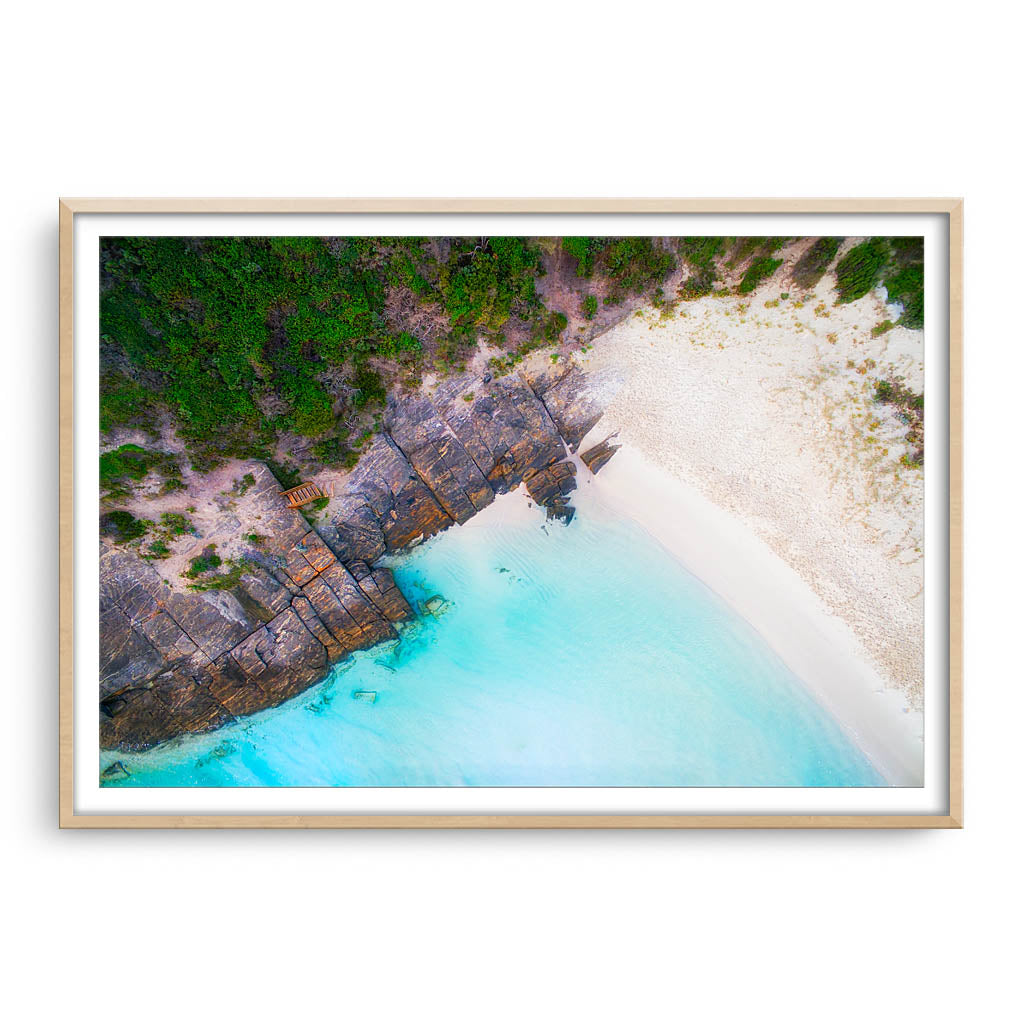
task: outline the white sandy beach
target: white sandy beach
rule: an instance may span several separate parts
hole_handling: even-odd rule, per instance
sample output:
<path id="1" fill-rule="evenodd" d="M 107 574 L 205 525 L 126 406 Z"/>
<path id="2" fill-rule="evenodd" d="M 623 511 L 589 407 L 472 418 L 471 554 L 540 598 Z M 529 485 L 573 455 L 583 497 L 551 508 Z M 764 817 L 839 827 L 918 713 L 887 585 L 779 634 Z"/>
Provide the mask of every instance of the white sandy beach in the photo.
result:
<path id="1" fill-rule="evenodd" d="M 616 430 L 623 447 L 596 478 L 581 468 L 579 499 L 634 518 L 753 625 L 845 727 L 892 785 L 920 785 L 923 774 L 923 473 L 901 464 L 906 428 L 891 410 L 872 401 L 874 378 L 895 373 L 920 390 L 923 378 L 923 332 L 896 328 L 874 339 L 870 327 L 898 314 L 875 294 L 836 308 L 832 274 L 822 279 L 813 296 L 780 298 L 788 289 L 788 270 L 807 242 L 786 249 L 786 264 L 770 283 L 749 297 L 708 298 L 681 304 L 667 317 L 654 310 L 632 318 L 601 337 L 579 361 L 588 372 L 624 377 L 624 383 L 581 451 Z"/>

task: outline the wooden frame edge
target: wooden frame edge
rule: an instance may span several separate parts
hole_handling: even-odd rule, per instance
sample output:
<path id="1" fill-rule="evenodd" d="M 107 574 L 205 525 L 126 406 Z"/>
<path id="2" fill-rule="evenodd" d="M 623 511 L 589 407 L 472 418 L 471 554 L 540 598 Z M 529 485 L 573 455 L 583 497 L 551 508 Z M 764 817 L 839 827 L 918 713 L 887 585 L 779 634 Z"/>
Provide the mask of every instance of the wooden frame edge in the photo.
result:
<path id="1" fill-rule="evenodd" d="M 621 828 L 634 830 L 699 829 L 761 830 L 772 829 L 961 829 L 962 821 L 951 815 L 559 815 L 210 815 L 74 815 L 61 823 L 63 828 L 119 828 L 138 829 L 167 828 L 197 830 L 216 828 L 251 829 L 432 829 L 598 829 Z"/>
<path id="2" fill-rule="evenodd" d="M 364 829 L 778 829 L 962 829 L 964 820 L 963 769 L 963 198 L 456 198 L 125 198 L 69 197 L 59 199 L 59 521 L 60 525 L 59 636 L 59 826 L 63 829 L 233 828 Z M 234 815 L 108 815 L 74 813 L 73 765 L 73 462 L 74 426 L 73 327 L 74 215 L 83 213 L 532 213 L 946 213 L 949 220 L 949 814 L 906 815 Z"/>
<path id="3" fill-rule="evenodd" d="M 202 197 L 129 198 L 65 197 L 60 203 L 72 213 L 217 213 L 224 214 L 283 213 L 631 213 L 952 213 L 963 201 L 954 197 L 926 198 L 847 198 L 831 197 L 809 198 L 675 198 L 625 197 L 621 198 L 523 197 L 370 197 L 348 198 L 309 197 L 273 198 Z"/>
<path id="4" fill-rule="evenodd" d="M 961 199 L 954 202 L 949 212 L 949 610 L 949 814 L 962 826 L 964 813 L 963 774 L 963 293 L 964 203 Z"/>
<path id="5" fill-rule="evenodd" d="M 74 433 L 73 322 L 74 303 L 73 288 L 73 207 L 62 200 L 59 205 L 59 548 L 59 819 L 61 828 L 76 824 L 73 796 L 73 581 L 73 455 Z"/>

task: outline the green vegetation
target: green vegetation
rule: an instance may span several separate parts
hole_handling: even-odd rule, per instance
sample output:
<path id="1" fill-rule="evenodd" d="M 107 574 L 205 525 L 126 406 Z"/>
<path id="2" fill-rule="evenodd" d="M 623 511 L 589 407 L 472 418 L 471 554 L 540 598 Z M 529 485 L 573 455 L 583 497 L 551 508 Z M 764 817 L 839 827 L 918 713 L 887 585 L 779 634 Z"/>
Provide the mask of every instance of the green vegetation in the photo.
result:
<path id="1" fill-rule="evenodd" d="M 211 544 L 206 546 L 201 554 L 192 558 L 190 562 L 190 568 L 181 574 L 187 578 L 194 579 L 217 568 L 222 564 L 222 560 L 216 553 L 216 544 Z"/>
<path id="2" fill-rule="evenodd" d="M 723 249 L 726 240 L 722 237 L 698 237 L 682 237 L 678 243 L 680 253 L 685 261 L 694 268 L 694 274 L 685 280 L 680 291 L 681 297 L 685 299 L 697 298 L 713 292 L 717 274 L 715 259 Z"/>
<path id="3" fill-rule="evenodd" d="M 245 535 L 245 539 L 252 545 L 256 547 L 261 547 L 265 544 L 267 539 L 266 536 L 258 533 L 252 533 Z"/>
<path id="4" fill-rule="evenodd" d="M 906 387 L 901 378 L 876 380 L 874 397 L 875 401 L 895 407 L 901 420 L 910 428 L 904 438 L 911 447 L 911 453 L 902 460 L 906 465 L 921 466 L 924 461 L 924 396 Z"/>
<path id="5" fill-rule="evenodd" d="M 247 491 L 256 484 L 254 476 L 251 472 L 247 472 L 241 479 L 234 481 L 234 491 L 239 497 L 244 496 Z"/>
<path id="6" fill-rule="evenodd" d="M 872 327 L 871 332 L 872 337 L 878 337 L 890 331 L 895 325 L 893 321 L 886 319 L 879 324 Z"/>
<path id="7" fill-rule="evenodd" d="M 379 373 L 370 367 L 363 365 L 356 372 L 349 382 L 355 393 L 352 400 L 355 407 L 361 409 L 370 406 L 383 406 L 386 402 L 387 394 L 383 379 Z"/>
<path id="8" fill-rule="evenodd" d="M 562 242 L 562 247 L 565 252 L 576 261 L 576 274 L 582 278 L 590 278 L 593 274 L 595 258 L 602 248 L 606 240 L 602 238 L 586 237 L 563 237 Z"/>
<path id="9" fill-rule="evenodd" d="M 729 249 L 726 267 L 732 269 L 755 257 L 770 258 L 790 239 L 783 237 L 772 237 L 754 236 L 752 237 L 723 238 L 723 247 Z"/>
<path id="10" fill-rule="evenodd" d="M 773 259 L 769 257 L 759 257 L 752 262 L 745 273 L 738 287 L 740 293 L 749 293 L 753 291 L 765 280 L 771 277 L 782 263 L 782 259 Z"/>
<path id="11" fill-rule="evenodd" d="M 924 262 L 923 237 L 895 237 L 889 239 L 892 252 L 892 260 L 883 281 L 890 302 L 899 301 L 904 308 L 898 323 L 912 329 L 921 329 L 924 323 Z"/>
<path id="12" fill-rule="evenodd" d="M 125 510 L 113 510 L 103 514 L 100 519 L 100 532 L 102 536 L 106 536 L 120 542 L 126 542 L 144 536 L 152 524 L 147 520 L 138 520 L 129 512 Z"/>
<path id="13" fill-rule="evenodd" d="M 310 452 L 317 461 L 328 467 L 351 469 L 357 464 L 360 454 L 358 450 L 347 445 L 349 431 L 342 427 L 336 435 L 324 439 L 311 446 Z M 288 474 L 289 479 L 297 479 L 300 474 L 296 470 Z"/>
<path id="14" fill-rule="evenodd" d="M 520 238 L 445 239 L 436 247 L 424 238 L 105 238 L 101 247 L 102 430 L 137 426 L 153 431 L 160 417 L 168 417 L 186 443 L 194 466 L 204 472 L 225 457 L 268 457 L 283 434 L 294 433 L 320 439 L 337 427 L 337 368 L 348 367 L 348 404 L 339 418 L 355 420 L 363 409 L 384 405 L 390 373 L 415 363 L 422 356 L 422 340 L 387 314 L 388 295 L 407 296 L 410 307 L 431 309 L 475 343 L 477 331 L 496 331 L 512 314 L 528 321 L 543 310 L 534 288 L 540 271 L 540 251 Z"/>
<path id="15" fill-rule="evenodd" d="M 190 519 L 182 513 L 168 512 L 161 513 L 160 521 L 161 527 L 172 536 L 180 536 L 186 534 L 195 534 L 196 530 Z"/>
<path id="16" fill-rule="evenodd" d="M 816 286 L 831 264 L 843 239 L 839 237 L 821 237 L 815 241 L 794 266 L 792 278 L 795 284 L 804 291 L 810 291 Z"/>
<path id="17" fill-rule="evenodd" d="M 170 556 L 171 550 L 163 540 L 158 539 L 149 545 L 147 552 L 143 557 L 158 559 L 164 559 Z"/>
<path id="18" fill-rule="evenodd" d="M 889 247 L 884 238 L 871 238 L 851 249 L 837 264 L 837 287 L 840 303 L 849 303 L 870 292 L 879 282 L 883 270 L 887 264 L 890 256 Z"/>
<path id="19" fill-rule="evenodd" d="M 658 284 L 675 269 L 675 260 L 672 254 L 651 238 L 637 236 L 619 238 L 575 237 L 562 239 L 563 250 L 576 261 L 577 274 L 586 279 L 597 273 L 609 283 L 610 291 L 603 301 L 608 305 L 618 305 L 628 296 L 642 294 L 648 289 Z"/>
<path id="20" fill-rule="evenodd" d="M 652 239 L 644 237 L 611 239 L 599 255 L 599 266 L 612 283 L 611 304 L 616 304 L 629 295 L 639 295 L 658 284 L 674 270 L 676 265 L 673 255 L 654 243 Z"/>
<path id="21" fill-rule="evenodd" d="M 196 581 L 187 585 L 189 590 L 200 592 L 212 590 L 228 590 L 238 586 L 242 576 L 257 567 L 257 563 L 248 558 L 230 559 L 225 563 L 225 571 L 218 574 L 210 574 L 213 568 L 219 567 L 223 562 L 214 554 L 213 557 L 217 561 L 208 569 L 202 569 L 198 572 L 193 573 L 197 559 L 193 559 L 193 567 L 183 575 Z"/>
<path id="22" fill-rule="evenodd" d="M 544 323 L 542 335 L 543 339 L 549 343 L 553 343 L 559 340 L 560 336 L 567 326 L 568 322 L 567 318 L 562 312 L 554 312 L 549 315 Z"/>
<path id="23" fill-rule="evenodd" d="M 268 459 L 266 463 L 271 472 L 281 485 L 286 490 L 299 485 L 302 481 L 302 475 L 300 470 L 289 463 L 280 463 Z"/>
<path id="24" fill-rule="evenodd" d="M 126 496 L 131 490 L 131 484 L 143 480 L 151 471 L 166 477 L 162 490 L 164 492 L 184 486 L 179 477 L 180 467 L 176 456 L 164 452 L 152 451 L 135 444 L 124 444 L 111 451 L 101 454 L 99 466 L 101 491 L 111 500 Z"/>
<path id="25" fill-rule="evenodd" d="M 311 455 L 329 465 L 352 465 L 359 457 L 345 437 L 365 428 L 373 411 L 383 409 L 394 384 L 421 381 L 424 364 L 443 374 L 461 370 L 482 338 L 504 348 L 506 324 L 518 342 L 505 358 L 513 364 L 534 348 L 556 342 L 567 327 L 566 314 L 546 309 L 537 292 L 537 279 L 544 275 L 541 245 L 528 238 L 110 237 L 100 244 L 101 430 L 142 429 L 156 437 L 165 424 L 177 431 L 195 471 L 207 472 L 228 457 L 271 459 L 292 433 L 313 439 Z M 604 298 L 611 306 L 656 287 L 675 266 L 674 256 L 656 239 L 640 238 L 566 238 L 560 242 L 584 277 L 599 273 Z M 124 446 L 105 457 L 101 470 L 108 498 L 125 496 L 152 468 L 164 474 L 166 491 L 184 487 L 174 456 Z M 599 296 L 584 299 L 584 316 L 596 317 Z M 240 497 L 250 485 L 244 479 L 235 488 Z"/>
<path id="26" fill-rule="evenodd" d="M 866 294 L 881 283 L 886 287 L 889 302 L 900 302 L 904 310 L 897 323 L 912 329 L 920 329 L 924 323 L 924 294 L 923 239 L 919 237 L 899 237 L 885 238 L 875 237 L 853 248 L 837 265 L 837 285 L 840 303 L 850 302 Z"/>
<path id="27" fill-rule="evenodd" d="M 524 238 L 482 238 L 475 245 L 469 240 L 457 240 L 446 263 L 439 269 L 438 290 L 452 326 L 474 326 L 497 332 L 515 310 L 529 315 L 541 307 L 535 292 L 535 278 L 540 265 L 540 250 L 528 244 Z"/>
<path id="28" fill-rule="evenodd" d="M 100 426 L 110 446 L 149 435 L 155 442 L 121 444 L 100 456 L 103 500 L 115 505 L 143 481 L 163 494 L 184 488 L 182 465 L 204 473 L 230 457 L 266 461 L 284 488 L 296 485 L 318 465 L 351 468 L 380 424 L 390 394 L 400 388 L 416 390 L 429 370 L 442 376 L 463 370 L 482 341 L 501 350 L 490 362 L 495 374 L 507 373 L 533 351 L 562 343 L 570 321 L 566 313 L 544 305 L 542 279 L 549 269 L 562 275 L 550 295 L 576 288 L 564 307 L 594 321 L 602 303 L 611 308 L 642 296 L 670 315 L 677 300 L 661 291 L 679 262 L 686 268 L 678 296 L 727 295 L 719 280 L 720 265 L 745 268 L 739 290 L 747 294 L 778 270 L 784 238 L 684 237 L 578 237 L 551 239 L 508 237 L 244 237 L 104 237 L 100 247 Z M 899 324 L 918 327 L 923 321 L 923 255 L 920 239 L 872 239 L 848 253 L 837 267 L 841 301 L 850 301 L 882 283 L 904 309 Z M 835 259 L 840 239 L 820 238 L 794 268 L 794 280 L 806 291 Z M 184 444 L 185 457 L 155 449 L 171 429 Z M 229 492 L 241 498 L 256 481 L 249 472 Z M 285 452 L 303 451 L 299 465 L 288 465 Z M 571 268 L 588 283 L 584 286 L 567 271 Z"/>
<path id="29" fill-rule="evenodd" d="M 101 377 L 100 397 L 101 401 L 100 430 L 106 432 L 118 426 L 142 428 L 155 437 L 158 433 L 153 397 L 147 389 L 120 371 L 112 370 Z"/>

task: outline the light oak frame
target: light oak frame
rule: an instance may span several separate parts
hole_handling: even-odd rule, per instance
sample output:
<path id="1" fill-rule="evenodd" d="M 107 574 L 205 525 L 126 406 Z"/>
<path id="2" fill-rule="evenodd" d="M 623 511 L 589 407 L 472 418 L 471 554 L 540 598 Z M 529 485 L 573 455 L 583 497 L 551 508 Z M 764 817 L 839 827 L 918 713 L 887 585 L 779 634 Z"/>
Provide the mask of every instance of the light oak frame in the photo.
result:
<path id="1" fill-rule="evenodd" d="M 963 487 L 962 464 L 963 412 L 963 200 L 956 198 L 742 198 L 736 199 L 614 198 L 376 198 L 354 199 L 303 198 L 259 199 L 227 198 L 66 198 L 59 201 L 60 300 L 59 419 L 60 462 L 59 703 L 59 823 L 62 828 L 409 828 L 413 829 L 458 828 L 580 829 L 585 828 L 674 829 L 857 828 L 884 829 L 963 828 L 963 698 L 962 587 Z M 949 636 L 948 810 L 946 814 L 852 815 L 766 815 L 652 814 L 372 815 L 102 815 L 74 813 L 73 778 L 73 232 L 76 213 L 340 214 L 345 213 L 784 213 L 941 214 L 949 217 Z"/>

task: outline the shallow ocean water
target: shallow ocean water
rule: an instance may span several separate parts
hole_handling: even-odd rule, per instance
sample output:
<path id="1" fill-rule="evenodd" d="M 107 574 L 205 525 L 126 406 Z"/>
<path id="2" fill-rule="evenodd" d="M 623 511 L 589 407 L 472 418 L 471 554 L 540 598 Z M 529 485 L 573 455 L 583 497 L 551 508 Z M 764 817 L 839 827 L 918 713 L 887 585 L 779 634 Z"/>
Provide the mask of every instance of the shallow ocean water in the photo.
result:
<path id="1" fill-rule="evenodd" d="M 353 656 L 336 667 L 329 678 L 286 704 L 205 736 L 182 738 L 141 754 L 101 753 L 101 769 L 119 760 L 131 776 L 106 784 L 145 786 L 876 786 L 886 783 L 842 729 L 753 629 L 633 521 L 589 514 L 585 506 L 569 526 L 543 522 L 538 511 L 523 521 L 496 523 L 484 515 L 434 538 L 391 564 L 411 604 L 434 607 L 403 629 L 399 640 Z"/>

